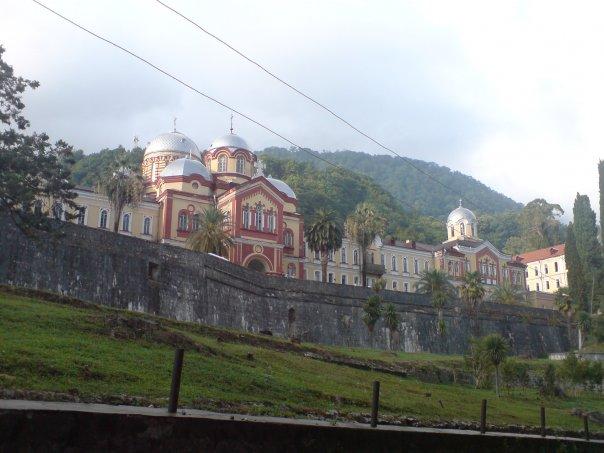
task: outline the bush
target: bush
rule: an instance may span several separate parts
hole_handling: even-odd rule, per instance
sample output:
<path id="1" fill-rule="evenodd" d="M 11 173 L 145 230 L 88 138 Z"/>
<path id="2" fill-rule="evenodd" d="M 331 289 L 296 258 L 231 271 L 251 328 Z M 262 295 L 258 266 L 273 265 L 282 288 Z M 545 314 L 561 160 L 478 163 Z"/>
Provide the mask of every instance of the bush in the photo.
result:
<path id="1" fill-rule="evenodd" d="M 469 352 L 464 358 L 464 364 L 467 370 L 471 372 L 475 381 L 475 387 L 483 389 L 491 387 L 491 378 L 494 368 L 490 360 L 487 359 L 486 354 L 486 348 L 484 343 L 481 339 L 475 338 L 471 338 Z"/>
<path id="2" fill-rule="evenodd" d="M 526 388 L 529 384 L 529 374 L 528 372 L 529 368 L 527 364 L 518 361 L 512 358 L 509 358 L 504 361 L 501 367 L 502 381 L 504 386 L 509 392 L 512 388 L 517 387 Z"/>
<path id="3" fill-rule="evenodd" d="M 375 325 L 379 319 L 382 313 L 381 302 L 381 298 L 377 295 L 373 295 L 368 298 L 366 303 L 364 304 L 363 309 L 364 310 L 363 321 L 366 325 L 370 333 L 372 333 Z"/>
<path id="4" fill-rule="evenodd" d="M 556 373 L 556 368 L 552 363 L 548 363 L 545 368 L 543 376 L 542 384 L 540 389 L 540 393 L 546 396 L 557 396 Z"/>
<path id="5" fill-rule="evenodd" d="M 598 361 L 595 361 L 590 364 L 588 369 L 586 378 L 588 384 L 591 389 L 597 389 L 602 387 L 602 381 L 604 377 L 604 371 L 602 365 L 602 363 Z"/>

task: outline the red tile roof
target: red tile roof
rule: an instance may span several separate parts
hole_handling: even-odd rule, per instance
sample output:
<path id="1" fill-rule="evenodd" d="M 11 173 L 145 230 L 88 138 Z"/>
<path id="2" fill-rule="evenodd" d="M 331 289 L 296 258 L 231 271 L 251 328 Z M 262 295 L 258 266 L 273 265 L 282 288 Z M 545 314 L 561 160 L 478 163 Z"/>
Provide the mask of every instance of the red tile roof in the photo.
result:
<path id="1" fill-rule="evenodd" d="M 527 263 L 546 259 L 559 256 L 563 256 L 565 253 L 565 244 L 559 244 L 557 245 L 537 250 L 531 251 L 518 255 L 516 258 L 522 262 Z"/>

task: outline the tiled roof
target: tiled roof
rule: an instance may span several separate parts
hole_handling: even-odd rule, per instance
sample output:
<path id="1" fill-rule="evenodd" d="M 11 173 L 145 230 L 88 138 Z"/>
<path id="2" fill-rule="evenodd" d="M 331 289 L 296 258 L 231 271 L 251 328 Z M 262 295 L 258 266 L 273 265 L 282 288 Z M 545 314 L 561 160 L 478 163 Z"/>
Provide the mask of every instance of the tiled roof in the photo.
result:
<path id="1" fill-rule="evenodd" d="M 515 258 L 524 263 L 528 263 L 555 257 L 562 256 L 565 254 L 565 244 L 559 244 L 554 246 L 527 252 L 519 255 Z"/>

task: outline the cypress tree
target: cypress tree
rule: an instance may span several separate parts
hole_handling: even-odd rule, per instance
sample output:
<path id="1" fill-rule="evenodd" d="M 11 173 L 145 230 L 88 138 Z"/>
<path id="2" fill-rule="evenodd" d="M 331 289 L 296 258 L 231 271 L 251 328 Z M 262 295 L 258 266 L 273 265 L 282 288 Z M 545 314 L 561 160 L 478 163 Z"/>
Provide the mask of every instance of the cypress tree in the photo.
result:
<path id="1" fill-rule="evenodd" d="M 585 295 L 586 300 L 590 298 L 595 289 L 593 288 L 601 266 L 602 260 L 602 255 L 600 245 L 597 238 L 597 230 L 595 213 L 591 208 L 589 196 L 577 194 L 573 209 L 574 225 L 574 233 L 577 250 L 581 264 L 585 286 Z M 581 307 L 588 312 L 588 306 L 585 305 Z"/>
<path id="2" fill-rule="evenodd" d="M 572 222 L 570 222 L 566 231 L 565 254 L 565 261 L 567 270 L 569 291 L 571 297 L 574 303 L 579 306 L 584 306 L 586 302 L 584 276 L 580 258 L 578 253 L 574 233 L 574 227 Z"/>
<path id="3" fill-rule="evenodd" d="M 600 221 L 600 242 L 604 244 L 604 161 L 600 160 L 598 164 L 599 184 L 599 199 Z M 603 251 L 604 254 L 604 248 Z"/>

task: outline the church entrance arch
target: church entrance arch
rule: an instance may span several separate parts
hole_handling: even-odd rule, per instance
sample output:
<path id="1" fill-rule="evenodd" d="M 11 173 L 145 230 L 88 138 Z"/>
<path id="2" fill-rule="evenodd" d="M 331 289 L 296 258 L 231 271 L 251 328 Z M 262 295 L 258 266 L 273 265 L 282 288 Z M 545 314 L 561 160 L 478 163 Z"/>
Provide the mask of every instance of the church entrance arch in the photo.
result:
<path id="1" fill-rule="evenodd" d="M 265 264 L 262 260 L 255 258 L 253 259 L 252 259 L 248 262 L 247 267 L 252 270 L 263 273 L 266 273 L 267 271 Z"/>

